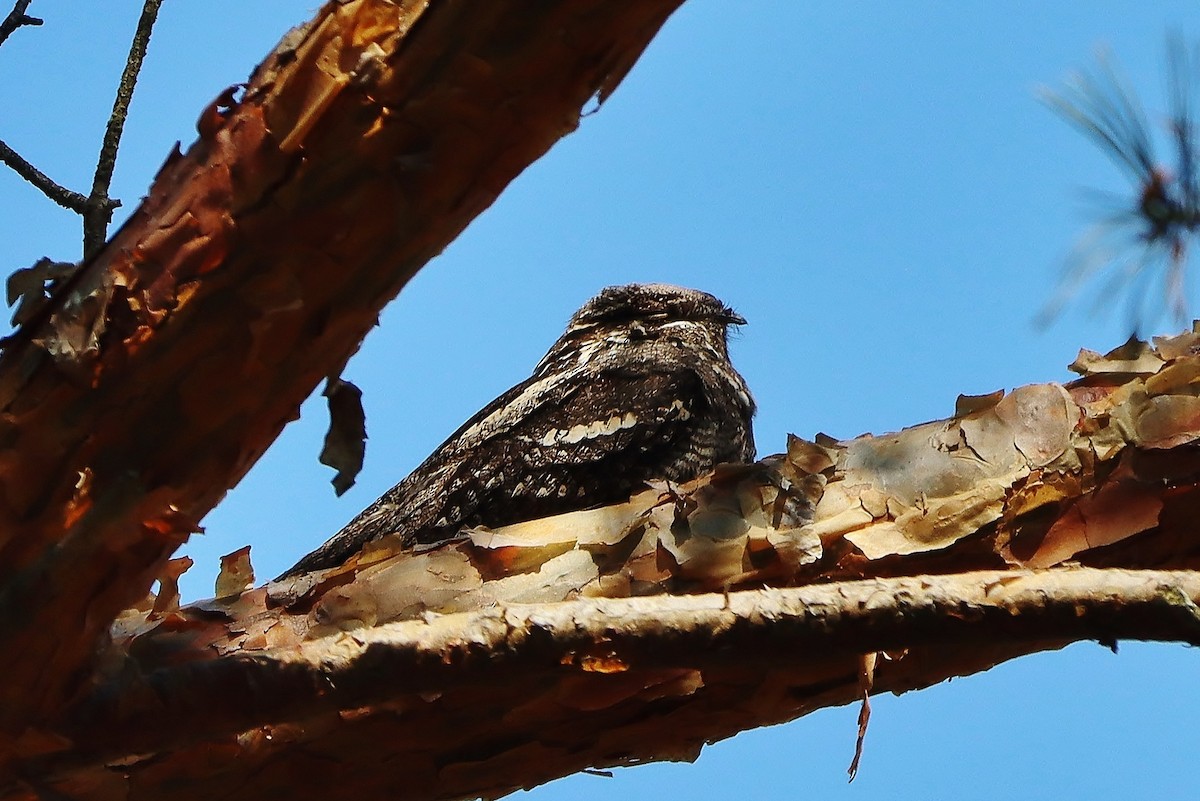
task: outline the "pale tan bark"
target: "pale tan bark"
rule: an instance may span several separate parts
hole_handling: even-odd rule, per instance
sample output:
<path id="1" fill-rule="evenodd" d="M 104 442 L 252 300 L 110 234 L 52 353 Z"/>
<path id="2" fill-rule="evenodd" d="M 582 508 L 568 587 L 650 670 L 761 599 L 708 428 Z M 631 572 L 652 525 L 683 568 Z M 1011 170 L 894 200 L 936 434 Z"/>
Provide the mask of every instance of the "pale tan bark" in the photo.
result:
<path id="1" fill-rule="evenodd" d="M 312 799 L 334 792 L 436 799 L 496 795 L 580 769 L 695 756 L 705 742 L 862 697 L 864 669 L 874 668 L 873 691 L 902 691 L 989 668 L 1000 661 L 1088 638 L 1111 644 L 1126 638 L 1200 642 L 1200 539 L 1195 530 L 1200 422 L 1200 335 L 1186 334 L 1148 348 L 1137 342 L 1105 357 L 1086 354 L 1076 366 L 1086 376 L 1072 385 L 1035 385 L 988 398 L 960 398 L 957 416 L 892 434 L 843 442 L 791 442 L 787 453 L 752 466 L 726 468 L 684 487 L 653 487 L 624 504 L 486 531 L 420 554 L 383 540 L 345 566 L 173 611 L 151 599 L 120 617 L 93 692 L 73 706 L 60 737 L 21 763 L 21 775 L 72 799 L 157 796 L 246 798 L 282 794 Z"/>
<path id="2" fill-rule="evenodd" d="M 198 142 L 164 163 L 145 201 L 102 252 L 83 266 L 40 315 L 10 339 L 0 362 L 0 652 L 10 655 L 0 687 L 0 737 L 37 739 L 87 675 L 96 646 L 119 611 L 144 596 L 171 553 L 267 447 L 322 378 L 337 374 L 390 298 L 499 194 L 515 175 L 575 126 L 588 99 L 608 96 L 680 0 L 525 2 L 458 0 L 350 0 L 327 3 L 307 26 L 293 32 L 256 70 L 239 104 L 229 90 L 200 117 Z"/>
<path id="3" fill-rule="evenodd" d="M 338 370 L 388 300 L 525 166 L 575 125 L 583 102 L 609 93 L 679 1 L 518 3 L 353 1 L 329 4 L 259 67 L 242 103 L 206 111 L 197 144 L 165 164 L 143 208 L 0 357 L 0 639 L 7 673 L 0 685 L 0 798 L 383 797 L 429 799 L 498 794 L 585 767 L 694 756 L 704 742 L 860 697 L 863 666 L 875 663 L 874 689 L 903 691 L 1079 639 L 1149 638 L 1197 642 L 1200 401 L 1200 338 L 1190 335 L 1079 360 L 1080 382 L 1022 388 L 1005 397 L 961 398 L 957 416 L 890 435 L 847 442 L 791 442 L 785 455 L 677 487 L 656 487 L 626 504 L 510 527 L 415 555 L 382 541 L 345 567 L 178 610 L 168 595 L 138 603 L 178 542 L 253 462 L 321 378 Z"/>
<path id="4" fill-rule="evenodd" d="M 851 702 L 860 696 L 857 673 L 864 654 L 889 651 L 894 657 L 875 662 L 875 690 L 901 691 L 982 669 L 1011 656 L 1057 647 L 1078 639 L 1156 638 L 1200 643 L 1200 574 L 1190 572 L 1059 569 L 867 580 L 801 588 L 671 597 L 578 600 L 546 605 L 516 605 L 378 626 L 260 653 L 253 660 L 229 658 L 172 668 L 87 710 L 76 724 L 81 735 L 98 738 L 70 757 L 43 766 L 45 785 L 71 798 L 150 797 L 170 789 L 171 798 L 323 797 L 336 790 L 368 797 L 453 798 L 492 796 L 592 766 L 626 765 L 653 759 L 692 759 L 705 743 L 756 726 L 782 722 L 821 706 Z M 233 722 L 248 729 L 239 738 L 212 735 Z M 102 765 L 120 756 L 121 780 Z"/>

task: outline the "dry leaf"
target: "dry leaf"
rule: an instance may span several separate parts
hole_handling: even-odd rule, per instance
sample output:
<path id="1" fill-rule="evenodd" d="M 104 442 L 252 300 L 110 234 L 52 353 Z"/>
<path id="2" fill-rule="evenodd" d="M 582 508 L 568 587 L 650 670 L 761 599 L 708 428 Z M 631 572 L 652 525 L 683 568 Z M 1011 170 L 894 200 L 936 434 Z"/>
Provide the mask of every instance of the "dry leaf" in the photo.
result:
<path id="1" fill-rule="evenodd" d="M 353 486 L 363 464 L 367 437 L 361 390 L 351 383 L 338 378 L 330 378 L 322 394 L 327 398 L 330 415 L 330 424 L 319 459 L 321 463 L 339 471 L 332 480 L 336 495 L 340 496 Z"/>
<path id="2" fill-rule="evenodd" d="M 877 654 L 873 653 L 860 656 L 859 663 L 858 679 L 861 696 L 861 704 L 858 719 L 858 726 L 854 756 L 848 769 L 849 781 L 853 781 L 857 774 L 863 751 L 865 738 L 871 714 L 870 695 L 873 685 Z"/>

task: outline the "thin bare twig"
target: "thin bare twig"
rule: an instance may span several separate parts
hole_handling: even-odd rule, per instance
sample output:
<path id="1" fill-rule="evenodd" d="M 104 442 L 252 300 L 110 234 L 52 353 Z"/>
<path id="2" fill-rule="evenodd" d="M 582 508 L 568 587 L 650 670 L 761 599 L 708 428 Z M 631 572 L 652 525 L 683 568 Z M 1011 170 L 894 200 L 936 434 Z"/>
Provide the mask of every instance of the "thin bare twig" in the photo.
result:
<path id="1" fill-rule="evenodd" d="M 40 190 L 51 200 L 69 210 L 84 214 L 88 203 L 88 198 L 81 194 L 65 188 L 55 182 L 23 158 L 4 142 L 0 139 L 0 160 L 28 182 Z"/>
<path id="2" fill-rule="evenodd" d="M 132 97 L 162 0 L 145 0 L 121 78 L 100 150 L 91 190 L 87 196 L 68 189 L 49 178 L 5 143 L 0 140 L 0 160 L 53 201 L 83 217 L 83 254 L 85 259 L 95 254 L 104 244 L 113 211 L 122 204 L 108 195 L 110 189 L 120 141 Z M 0 24 L 0 44 L 20 26 L 42 24 L 42 20 L 28 16 L 25 12 L 32 0 L 16 0 L 14 8 Z"/>
<path id="3" fill-rule="evenodd" d="M 29 16 L 25 13 L 32 0 L 16 0 L 14 7 L 0 24 L 0 46 L 4 43 L 8 37 L 18 29 L 27 26 L 39 26 L 43 24 L 43 19 Z"/>
<path id="4" fill-rule="evenodd" d="M 146 0 L 133 38 L 125 67 L 121 77 L 112 111 L 101 146 L 92 188 L 88 198 L 88 207 L 84 214 L 84 259 L 88 258 L 103 246 L 113 210 L 121 204 L 108 196 L 120 141 L 132 97 L 162 0 Z"/>
<path id="5" fill-rule="evenodd" d="M 86 207 L 87 198 L 81 194 L 67 189 L 55 182 L 22 157 L 4 142 L 0 140 L 0 161 L 7 165 L 20 176 L 40 190 L 50 199 L 61 206 L 77 213 L 83 214 Z M 0 23 L 0 46 L 4 43 L 10 35 L 22 27 L 43 25 L 43 20 L 29 16 L 25 13 L 32 0 L 16 0 L 13 8 Z"/>

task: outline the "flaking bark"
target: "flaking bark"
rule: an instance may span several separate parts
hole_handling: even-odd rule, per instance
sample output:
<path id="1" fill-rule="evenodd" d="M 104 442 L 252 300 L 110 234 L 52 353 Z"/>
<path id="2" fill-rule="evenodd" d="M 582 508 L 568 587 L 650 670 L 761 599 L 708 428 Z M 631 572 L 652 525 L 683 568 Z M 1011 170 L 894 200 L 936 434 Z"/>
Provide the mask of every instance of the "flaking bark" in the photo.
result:
<path id="1" fill-rule="evenodd" d="M 333 792 L 426 799 L 494 796 L 586 768 L 695 757 L 704 743 L 861 697 L 860 665 L 874 659 L 874 691 L 902 692 L 1078 640 L 1158 639 L 1200 644 L 1200 541 L 1195 532 L 1200 424 L 1200 335 L 1189 333 L 1148 346 L 1134 342 L 1104 357 L 1084 352 L 1074 366 L 1084 377 L 1070 385 L 1036 385 L 982 398 L 960 398 L 956 416 L 891 434 L 842 442 L 792 440 L 788 452 L 751 466 L 726 468 L 686 486 L 656 486 L 621 505 L 469 533 L 459 541 L 419 553 L 382 540 L 346 565 L 177 610 L 151 600 L 121 615 L 92 692 L 74 705 L 56 737 L 19 765 L 30 786 L 12 785 L 6 797 L 20 798 L 32 786 L 77 799 L 150 798 L 170 787 L 172 798 L 324 797 Z"/>
<path id="2" fill-rule="evenodd" d="M 200 141 L 166 161 L 142 209 L 7 346 L 0 366 L 0 645 L 8 656 L 0 689 L 0 797 L 96 799 L 399 796 L 414 800 L 494 795 L 587 767 L 694 757 L 705 742 L 861 697 L 860 665 L 878 651 L 874 689 L 904 691 L 1079 639 L 1151 638 L 1197 643 L 1200 398 L 1200 339 L 1193 334 L 1078 360 L 1081 381 L 961 400 L 956 417 L 882 437 L 790 443 L 786 454 L 679 487 L 657 486 L 626 504 L 485 532 L 422 554 L 382 541 L 343 567 L 180 609 L 171 591 L 146 599 L 151 580 L 184 570 L 166 558 L 265 448 L 318 382 L 345 362 L 384 304 L 525 166 L 575 125 L 584 102 L 610 93 L 679 0 L 625 4 L 565 0 L 552 4 L 351 0 L 327 5 L 260 65 L 240 101 L 228 90 L 199 119 Z M 249 571 L 235 558 L 224 586 L 238 588 Z"/>
<path id="3" fill-rule="evenodd" d="M 295 31 L 256 69 L 240 100 L 227 90 L 200 116 L 198 142 L 166 159 L 144 203 L 101 252 L 88 261 L 36 317 L 9 339 L 0 361 L 0 651 L 10 655 L 0 687 L 0 736 L 36 739 L 86 677 L 97 645 L 120 610 L 144 596 L 167 559 L 205 514 L 256 460 L 319 382 L 345 364 L 384 306 L 419 268 L 444 248 L 520 171 L 576 125 L 588 99 L 609 94 L 680 0 L 614 4 L 595 0 L 540 4 L 459 0 L 351 0 L 326 4 L 309 24 Z"/>

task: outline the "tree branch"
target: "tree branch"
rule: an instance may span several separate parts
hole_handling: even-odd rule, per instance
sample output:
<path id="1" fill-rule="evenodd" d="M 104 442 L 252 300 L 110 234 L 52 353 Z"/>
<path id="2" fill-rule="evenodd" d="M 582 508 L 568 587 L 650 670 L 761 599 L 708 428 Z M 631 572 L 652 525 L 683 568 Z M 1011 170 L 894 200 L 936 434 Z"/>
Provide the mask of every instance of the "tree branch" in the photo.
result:
<path id="1" fill-rule="evenodd" d="M 101 146 L 91 191 L 88 197 L 84 220 L 83 254 L 85 260 L 96 253 L 103 246 L 114 209 L 120 206 L 120 202 L 110 199 L 108 195 L 124 124 L 162 0 L 145 0 L 118 88 L 112 111 Z"/>
<path id="2" fill-rule="evenodd" d="M 874 688 L 901 691 L 1080 638 L 1159 637 L 1195 642 L 1200 499 L 1200 336 L 1191 334 L 1079 359 L 1077 383 L 1024 387 L 1004 397 L 962 398 L 955 417 L 875 439 L 789 443 L 787 454 L 678 487 L 655 487 L 626 504 L 485 532 L 418 554 L 381 541 L 344 566 L 179 610 L 169 595 L 139 604 L 174 548 L 259 455 L 332 365 L 344 363 L 385 303 L 528 163 L 573 127 L 588 98 L 607 95 L 678 2 L 571 0 L 550 4 L 349 0 L 328 4 L 257 69 L 240 104 L 226 91 L 201 118 L 199 142 L 168 160 L 134 218 L 11 341 L 0 362 L 0 649 L 11 656 L 0 689 L 0 785 L 8 797 L 194 797 L 327 797 L 361 792 L 433 799 L 502 792 L 588 766 L 694 756 L 705 741 L 859 697 L 862 653 L 885 649 Z"/>
<path id="3" fill-rule="evenodd" d="M 172 595 L 151 599 L 120 617 L 91 694 L 69 709 L 50 746 L 22 763 L 20 774 L 69 797 L 100 800 L 99 792 L 148 797 L 187 784 L 183 798 L 271 796 L 285 790 L 317 799 L 333 791 L 424 800 L 497 795 L 584 768 L 694 756 L 705 742 L 862 697 L 860 665 L 877 652 L 874 691 L 904 691 L 989 668 L 998 662 L 1078 640 L 1161 639 L 1200 644 L 1200 533 L 1200 408 L 1194 380 L 1200 373 L 1200 334 L 1190 333 L 1146 345 L 1134 341 L 1103 357 L 1084 352 L 1073 367 L 1084 377 L 1069 386 L 1036 385 L 982 398 L 960 398 L 957 416 L 884 436 L 814 443 L 792 438 L 786 453 L 749 466 L 727 466 L 688 485 L 652 487 L 623 504 L 488 530 L 479 528 L 433 550 L 405 551 L 399 542 L 380 540 L 342 566 L 174 611 Z M 195 772 L 212 752 L 224 754 L 219 771 Z M 103 766 L 114 761 L 123 767 L 119 782 Z"/>
<path id="4" fill-rule="evenodd" d="M 0 161 L 8 166 L 21 177 L 38 189 L 55 203 L 69 210 L 84 214 L 88 207 L 88 198 L 56 183 L 13 150 L 9 145 L 0 140 Z"/>
<path id="5" fill-rule="evenodd" d="M 500 687 L 516 674 L 598 672 L 608 674 L 738 666 L 760 673 L 815 654 L 848 656 L 927 646 L 941 647 L 1003 641 L 1012 644 L 1132 639 L 1200 644 L 1200 572 L 1069 568 L 1040 571 L 977 571 L 951 575 L 884 578 L 793 588 L 752 590 L 718 594 L 577 600 L 546 604 L 519 604 L 356 629 L 351 637 L 338 633 L 290 647 L 255 652 L 255 659 L 215 659 L 155 670 L 142 685 L 121 680 L 98 691 L 77 713 L 75 737 L 109 758 L 156 750 L 169 751 L 216 733 L 303 718 L 323 710 L 367 707 L 394 700 L 397 694 L 441 693 L 471 685 Z M 228 690 L 198 706 L 190 694 L 197 685 Z M 927 680 L 932 684 L 956 673 L 947 665 Z M 402 686 L 377 681 L 380 674 L 406 677 Z"/>
<path id="6" fill-rule="evenodd" d="M 581 107 L 599 91 L 609 91 L 681 0 L 654 0 L 633 4 L 580 0 L 533 6 L 520 2 L 350 0 L 325 4 L 310 24 L 292 33 L 256 70 L 239 105 L 225 92 L 201 118 L 200 139 L 185 153 L 169 157 L 144 202 L 111 243 L 73 276 L 34 318 L 10 339 L 0 359 L 0 486 L 0 652 L 23 655 L 0 686 L 0 731 L 16 734 L 47 722 L 86 676 L 97 645 L 118 613 L 145 594 L 171 554 L 201 518 L 249 468 L 322 379 L 352 354 L 386 302 L 500 193 L 510 180 L 577 124 Z"/>
<path id="7" fill-rule="evenodd" d="M 67 798 L 98 798 L 108 761 L 123 763 L 122 793 L 151 797 L 168 781 L 179 801 L 213 797 L 254 799 L 284 793 L 297 799 L 320 798 L 332 783 L 362 797 L 383 797 L 403 781 L 406 799 L 493 797 L 585 768 L 635 764 L 661 758 L 693 758 L 704 744 L 747 728 L 781 722 L 820 707 L 850 703 L 859 696 L 856 663 L 864 653 L 890 652 L 877 670 L 874 691 L 902 692 L 982 669 L 1004 659 L 1081 640 L 1158 639 L 1200 644 L 1200 573 L 1059 568 L 1045 571 L 992 571 L 943 576 L 901 577 L 797 588 L 677 597 L 585 599 L 549 605 L 517 605 L 384 625 L 237 658 L 192 662 L 156 671 L 139 684 L 111 684 L 76 712 L 71 733 L 78 750 L 66 761 L 45 760 L 22 769 Z M 236 737 L 238 754 L 212 775 L 195 775 L 200 754 L 230 747 Z M 312 755 L 339 752 L 337 768 Z"/>
<path id="8" fill-rule="evenodd" d="M 21 27 L 30 26 L 39 26 L 43 24 L 42 19 L 26 15 L 25 13 L 32 0 L 16 0 L 13 8 L 0 24 L 0 46 L 4 43 L 11 34 Z"/>
<path id="9" fill-rule="evenodd" d="M 4 143 L 0 141 L 0 160 L 57 204 L 83 216 L 83 259 L 90 258 L 103 246 L 113 211 L 122 204 L 108 196 L 120 142 L 130 103 L 162 0 L 145 0 L 118 88 L 99 154 L 91 191 L 87 196 L 69 190 L 53 181 Z M 24 25 L 41 25 L 42 21 L 23 14 L 31 0 L 19 0 L 13 10 L 0 25 L 0 44 L 15 30 Z"/>
<path id="10" fill-rule="evenodd" d="M 26 160 L 4 142 L 0 140 L 0 160 L 58 205 L 77 213 L 84 214 L 88 206 L 88 199 L 81 194 L 70 190 L 56 183 Z M 21 27 L 43 25 L 43 20 L 24 14 L 32 0 L 17 0 L 13 8 L 0 24 L 0 46 L 4 43 L 11 34 Z"/>

